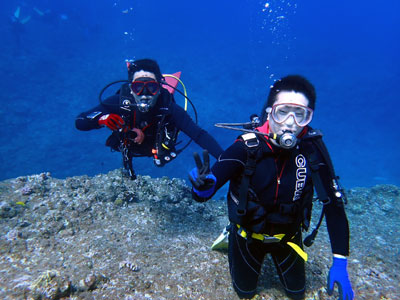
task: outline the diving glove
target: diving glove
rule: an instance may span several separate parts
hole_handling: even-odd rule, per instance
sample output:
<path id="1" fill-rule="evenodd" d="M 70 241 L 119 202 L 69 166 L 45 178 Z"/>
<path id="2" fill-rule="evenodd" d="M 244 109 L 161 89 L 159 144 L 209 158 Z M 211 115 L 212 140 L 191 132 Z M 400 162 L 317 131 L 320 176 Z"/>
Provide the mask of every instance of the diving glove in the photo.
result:
<path id="1" fill-rule="evenodd" d="M 202 198 L 209 198 L 214 194 L 216 182 L 216 178 L 210 171 L 209 155 L 207 150 L 203 150 L 203 159 L 204 163 L 202 162 L 200 157 L 196 151 L 193 155 L 196 164 L 196 168 L 193 168 L 189 174 L 189 179 L 193 187 L 193 192 L 198 196 Z"/>
<path id="2" fill-rule="evenodd" d="M 119 115 L 115 114 L 108 114 L 101 116 L 98 121 L 98 124 L 101 126 L 106 126 L 110 129 L 114 131 L 119 129 L 122 128 L 125 123 L 124 121 Z"/>
<path id="3" fill-rule="evenodd" d="M 328 277 L 327 288 L 328 294 L 332 296 L 333 292 L 335 283 L 337 284 L 339 293 L 339 300 L 353 300 L 354 295 L 348 275 L 347 268 L 347 259 L 345 258 L 333 257 L 333 263 L 330 269 Z"/>

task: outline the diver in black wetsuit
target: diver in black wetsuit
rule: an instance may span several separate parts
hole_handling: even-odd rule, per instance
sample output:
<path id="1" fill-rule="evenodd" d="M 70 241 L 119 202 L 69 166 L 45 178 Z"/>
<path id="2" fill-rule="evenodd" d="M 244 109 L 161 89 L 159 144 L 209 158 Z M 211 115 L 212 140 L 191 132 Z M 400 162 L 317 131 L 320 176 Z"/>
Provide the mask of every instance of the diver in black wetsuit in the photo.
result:
<path id="1" fill-rule="evenodd" d="M 262 262 L 267 253 L 271 254 L 282 284 L 288 296 L 294 299 L 303 299 L 305 292 L 305 262 L 308 255 L 303 251 L 302 230 L 308 230 L 312 208 L 313 188 L 323 187 L 327 194 L 324 209 L 333 255 L 333 264 L 330 270 L 328 280 L 328 293 L 332 294 L 335 282 L 339 287 L 340 299 L 352 300 L 354 296 L 348 276 L 346 258 L 349 254 L 349 232 L 348 221 L 345 213 L 343 195 L 337 187 L 335 178 L 331 178 L 328 164 L 319 163 L 320 154 L 309 160 L 310 142 L 316 132 L 308 126 L 312 119 L 316 97 L 314 88 L 304 77 L 294 75 L 283 78 L 275 83 L 271 89 L 259 127 L 255 128 L 256 134 L 250 132 L 242 135 L 227 149 L 221 155 L 210 171 L 208 153 L 204 152 L 204 164 L 196 152 L 194 155 L 197 167 L 190 172 L 189 178 L 192 183 L 194 199 L 201 202 L 206 201 L 229 180 L 228 207 L 230 224 L 227 229 L 229 236 L 228 252 L 230 272 L 234 289 L 240 298 L 251 298 L 255 295 Z M 321 184 L 317 184 L 314 179 L 315 172 L 310 169 L 317 166 Z M 315 157 L 319 157 L 316 164 L 312 164 Z"/>
<path id="2" fill-rule="evenodd" d="M 212 136 L 195 124 L 186 111 L 176 104 L 172 94 L 160 84 L 163 78 L 157 62 L 149 59 L 142 59 L 128 64 L 129 82 L 121 87 L 119 93 L 106 99 L 99 105 L 79 115 L 76 119 L 76 128 L 84 131 L 101 128 L 105 126 L 114 131 L 105 144 L 117 151 L 123 152 L 124 165 L 132 179 L 136 178 L 132 166 L 132 157 L 145 156 L 154 157 L 154 161 L 157 166 L 162 166 L 176 157 L 175 146 L 177 131 L 182 131 L 200 146 L 208 151 L 216 158 L 222 153 L 222 149 Z"/>

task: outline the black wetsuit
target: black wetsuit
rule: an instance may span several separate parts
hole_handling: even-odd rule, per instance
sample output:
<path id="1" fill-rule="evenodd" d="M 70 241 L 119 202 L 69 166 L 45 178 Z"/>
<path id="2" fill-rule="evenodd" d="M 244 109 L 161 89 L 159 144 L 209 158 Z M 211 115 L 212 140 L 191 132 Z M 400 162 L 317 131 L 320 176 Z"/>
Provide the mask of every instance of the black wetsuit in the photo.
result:
<path id="1" fill-rule="evenodd" d="M 262 262 L 266 253 L 270 253 L 276 266 L 281 281 L 287 293 L 293 297 L 299 296 L 301 298 L 305 291 L 305 280 L 304 261 L 288 244 L 276 243 L 267 244 L 252 238 L 245 239 L 238 234 L 237 224 L 249 232 L 262 233 L 270 235 L 285 233 L 295 235 L 292 241 L 302 248 L 301 225 L 295 220 L 300 212 L 302 219 L 307 219 L 311 212 L 310 204 L 313 196 L 313 186 L 310 169 L 306 160 L 302 142 L 295 148 L 288 150 L 277 147 L 270 141 L 260 137 L 260 151 L 254 172 L 250 180 L 246 216 L 242 219 L 237 213 L 241 180 L 248 157 L 248 148 L 242 139 L 238 138 L 233 145 L 223 152 L 217 162 L 212 166 L 211 171 L 216 178 L 216 191 L 230 180 L 228 195 L 228 209 L 230 222 L 229 247 L 229 264 L 234 289 L 240 297 L 251 298 L 256 292 L 257 283 Z M 326 220 L 333 253 L 347 256 L 349 252 L 349 232 L 348 223 L 343 205 L 340 201 L 332 201 L 325 208 Z M 200 198 L 193 193 L 196 201 L 204 201 L 208 199 Z M 334 200 L 335 196 L 330 192 L 329 197 Z M 324 176 L 325 181 L 330 179 Z"/>
<path id="2" fill-rule="evenodd" d="M 165 116 L 165 122 L 169 128 L 174 127 L 183 132 L 201 147 L 208 150 L 216 159 L 223 150 L 212 136 L 195 124 L 186 111 L 176 104 L 173 100 L 173 96 L 165 89 L 161 87 L 161 92 L 154 107 L 149 112 L 145 113 L 140 112 L 136 106 L 132 106 L 130 113 L 120 108 L 120 96 L 117 94 L 108 98 L 101 104 L 88 111 L 81 113 L 76 119 L 76 128 L 84 131 L 101 128 L 98 123 L 99 118 L 104 115 L 113 113 L 124 117 L 130 128 L 138 128 L 142 130 L 145 136 L 142 144 L 132 143 L 130 149 L 131 156 L 152 156 L 152 150 L 154 146 L 156 137 L 158 124 L 162 117 Z M 116 150 L 116 145 L 111 144 L 119 141 L 111 141 L 110 146 Z M 134 103 L 133 96 L 130 102 Z M 115 137 L 118 132 L 114 132 Z"/>

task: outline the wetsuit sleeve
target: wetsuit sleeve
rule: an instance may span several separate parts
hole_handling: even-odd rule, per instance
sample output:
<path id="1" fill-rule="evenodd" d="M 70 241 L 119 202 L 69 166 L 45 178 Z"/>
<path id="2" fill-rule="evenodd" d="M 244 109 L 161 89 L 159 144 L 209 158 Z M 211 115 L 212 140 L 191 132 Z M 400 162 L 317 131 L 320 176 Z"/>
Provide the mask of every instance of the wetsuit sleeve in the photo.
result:
<path id="1" fill-rule="evenodd" d="M 242 174 L 247 158 L 247 152 L 244 145 L 242 141 L 237 141 L 228 148 L 219 156 L 217 160 L 214 164 L 211 169 L 211 173 L 215 176 L 216 180 L 214 194 L 206 198 L 199 197 L 196 193 L 192 193 L 194 199 L 199 202 L 203 202 L 209 200 L 214 195 L 216 191 L 224 185 L 230 180 Z"/>
<path id="2" fill-rule="evenodd" d="M 339 254 L 345 256 L 349 256 L 349 226 L 343 203 L 340 202 L 335 199 L 335 200 L 325 206 L 325 214 L 326 222 L 331 243 L 332 253 Z"/>
<path id="3" fill-rule="evenodd" d="M 105 105 L 101 104 L 87 111 L 83 112 L 77 116 L 75 121 L 75 125 L 78 130 L 87 131 L 94 129 L 98 129 L 102 127 L 98 125 L 99 118 L 105 114 L 114 113 L 119 114 L 119 95 L 114 95 L 104 100 Z"/>
<path id="4" fill-rule="evenodd" d="M 320 167 L 319 173 L 326 192 L 327 192 L 330 202 L 324 206 L 326 222 L 331 244 L 332 252 L 336 254 L 347 256 L 349 255 L 349 226 L 342 199 L 336 197 L 335 192 L 332 185 L 332 181 L 328 166 L 324 165 Z"/>
<path id="5" fill-rule="evenodd" d="M 170 107 L 172 118 L 177 128 L 183 132 L 188 136 L 202 148 L 208 150 L 210 154 L 216 158 L 223 152 L 223 150 L 216 140 L 206 131 L 201 128 L 193 122 L 193 121 L 186 111 L 175 103 L 172 103 Z"/>

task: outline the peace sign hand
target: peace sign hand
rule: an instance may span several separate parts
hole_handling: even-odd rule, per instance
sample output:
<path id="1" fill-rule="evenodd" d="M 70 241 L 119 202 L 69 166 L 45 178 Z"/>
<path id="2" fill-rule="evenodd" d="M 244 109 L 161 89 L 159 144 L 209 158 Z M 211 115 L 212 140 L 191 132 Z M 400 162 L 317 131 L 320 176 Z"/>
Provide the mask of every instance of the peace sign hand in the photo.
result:
<path id="1" fill-rule="evenodd" d="M 196 195 L 200 197 L 205 198 L 211 197 L 214 192 L 216 183 L 216 178 L 210 171 L 210 161 L 208 151 L 204 149 L 203 154 L 203 163 L 200 157 L 196 151 L 193 155 L 196 164 L 196 168 L 193 168 L 189 174 L 189 179 L 193 186 L 193 190 Z"/>

